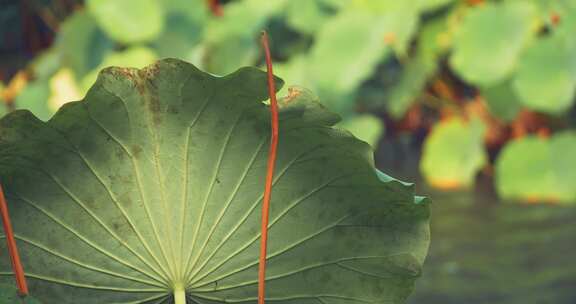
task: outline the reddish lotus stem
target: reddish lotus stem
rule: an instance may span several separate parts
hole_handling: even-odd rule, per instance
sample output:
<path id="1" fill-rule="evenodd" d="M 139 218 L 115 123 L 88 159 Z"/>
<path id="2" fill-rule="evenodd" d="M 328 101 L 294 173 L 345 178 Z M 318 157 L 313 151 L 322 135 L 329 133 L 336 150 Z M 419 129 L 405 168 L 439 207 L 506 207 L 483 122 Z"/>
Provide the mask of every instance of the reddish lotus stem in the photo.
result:
<path id="1" fill-rule="evenodd" d="M 208 4 L 209 7 L 213 15 L 218 17 L 223 15 L 222 7 L 218 0 L 207 0 Z"/>
<path id="2" fill-rule="evenodd" d="M 260 255 L 259 261 L 258 282 L 258 304 L 265 304 L 265 280 L 266 266 L 267 244 L 268 234 L 269 212 L 273 177 L 278 140 L 278 110 L 275 85 L 273 74 L 271 57 L 267 33 L 263 30 L 261 41 L 265 53 L 267 69 L 268 83 L 268 87 L 270 99 L 271 125 L 271 140 L 267 166 L 267 173 L 265 183 L 265 187 L 263 199 L 262 213 Z"/>
<path id="3" fill-rule="evenodd" d="M 16 244 L 12 227 L 11 222 L 9 216 L 7 204 L 5 199 L 3 190 L 0 184 L 0 212 L 2 219 L 4 232 L 5 234 L 10 257 L 11 258 L 12 266 L 15 276 L 17 287 L 21 296 L 27 296 L 29 292 L 24 272 L 18 251 Z"/>

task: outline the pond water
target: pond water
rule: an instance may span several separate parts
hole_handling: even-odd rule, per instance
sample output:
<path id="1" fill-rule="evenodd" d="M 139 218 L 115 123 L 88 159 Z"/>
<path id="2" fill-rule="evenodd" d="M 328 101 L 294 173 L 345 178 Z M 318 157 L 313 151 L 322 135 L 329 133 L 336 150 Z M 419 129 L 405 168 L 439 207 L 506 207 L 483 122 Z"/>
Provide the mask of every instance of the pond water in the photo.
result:
<path id="1" fill-rule="evenodd" d="M 521 304 L 531 303 L 576 304 L 576 204 L 572 207 L 554 205 L 506 203 L 498 200 L 489 181 L 481 181 L 472 191 L 447 193 L 429 189 L 420 180 L 417 184 L 417 193 L 432 198 L 432 217 L 431 221 L 432 239 L 431 247 L 423 272 L 410 299 L 408 304 Z M 378 151 L 376 161 L 379 168 L 399 178 L 418 181 L 417 154 L 395 147 Z"/>

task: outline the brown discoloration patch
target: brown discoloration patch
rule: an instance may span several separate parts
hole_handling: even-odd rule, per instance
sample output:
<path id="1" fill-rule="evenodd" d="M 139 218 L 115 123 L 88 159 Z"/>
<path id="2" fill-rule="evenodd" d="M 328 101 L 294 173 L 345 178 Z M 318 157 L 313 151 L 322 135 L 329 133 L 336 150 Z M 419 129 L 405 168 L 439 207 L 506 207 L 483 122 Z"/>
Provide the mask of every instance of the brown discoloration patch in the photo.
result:
<path id="1" fill-rule="evenodd" d="M 131 147 L 131 151 L 134 157 L 137 158 L 138 158 L 142 151 L 142 148 L 138 145 L 134 145 Z"/>
<path id="2" fill-rule="evenodd" d="M 174 114 L 178 114 L 180 110 L 179 109 L 177 106 L 172 105 L 168 107 L 168 113 Z"/>
<path id="3" fill-rule="evenodd" d="M 112 69 L 113 73 L 119 76 L 123 76 L 129 78 L 133 78 L 137 75 L 135 75 L 136 70 L 131 68 L 120 67 L 115 67 L 113 70 Z"/>
<path id="4" fill-rule="evenodd" d="M 139 76 L 139 80 L 137 83 L 137 88 L 145 103 L 148 109 L 152 116 L 152 120 L 155 125 L 161 124 L 161 118 L 160 114 L 161 110 L 161 107 L 158 94 L 158 90 L 154 81 L 159 72 L 159 64 L 155 64 L 148 67 L 138 71 Z"/>
<path id="5" fill-rule="evenodd" d="M 297 87 L 293 86 L 288 88 L 288 95 L 283 97 L 280 101 L 279 104 L 280 106 L 284 106 L 289 104 L 293 102 L 296 99 L 303 94 L 304 90 L 304 89 Z"/>

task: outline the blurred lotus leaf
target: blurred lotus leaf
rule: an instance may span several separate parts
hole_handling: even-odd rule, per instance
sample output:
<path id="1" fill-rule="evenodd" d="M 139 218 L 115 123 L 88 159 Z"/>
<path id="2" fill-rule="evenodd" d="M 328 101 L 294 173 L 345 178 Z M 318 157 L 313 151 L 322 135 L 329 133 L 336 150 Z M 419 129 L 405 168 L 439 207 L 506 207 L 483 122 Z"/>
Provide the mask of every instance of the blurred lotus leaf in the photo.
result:
<path id="1" fill-rule="evenodd" d="M 532 109 L 553 114 L 560 114 L 565 111 L 573 104 L 574 96 L 576 89 L 576 71 L 573 64 L 576 60 L 576 45 L 572 44 L 562 36 L 549 36 L 538 40 L 533 43 L 523 56 L 521 60 L 513 82 L 514 89 L 523 104 Z"/>
<path id="2" fill-rule="evenodd" d="M 45 121 L 51 117 L 53 113 L 48 104 L 48 100 L 50 95 L 50 86 L 47 80 L 37 80 L 32 82 L 28 82 L 26 86 L 19 93 L 14 101 L 15 107 L 17 109 L 25 109 L 30 111 L 38 118 Z"/>
<path id="3" fill-rule="evenodd" d="M 66 103 L 79 100 L 83 98 L 83 96 L 71 70 L 66 68 L 64 68 L 59 71 L 51 78 L 49 83 L 50 87 L 50 95 L 48 101 L 48 106 L 52 112 L 56 112 L 60 107 Z"/>
<path id="4" fill-rule="evenodd" d="M 490 3 L 472 8 L 468 12 L 456 34 L 453 52 L 450 58 L 451 67 L 466 80 L 474 84 L 488 86 L 493 85 L 511 75 L 515 68 L 520 54 L 531 37 L 535 32 L 532 25 L 535 14 L 535 7 L 528 1 L 521 2 L 507 2 L 496 4 Z"/>
<path id="5" fill-rule="evenodd" d="M 86 92 L 96 80 L 98 74 L 103 68 L 113 66 L 125 67 L 140 68 L 144 67 L 154 62 L 157 58 L 157 56 L 153 50 L 147 47 L 141 46 L 134 46 L 125 50 L 111 53 L 106 56 L 101 64 L 82 79 L 82 86 L 83 92 Z"/>
<path id="6" fill-rule="evenodd" d="M 307 62 L 308 71 L 318 93 L 331 109 L 341 113 L 348 113 L 351 109 L 352 104 L 350 100 L 358 86 L 372 74 L 378 63 L 390 54 L 391 46 L 396 45 L 400 50 L 405 47 L 415 29 L 417 20 L 413 14 L 406 15 L 393 13 L 387 14 L 376 14 L 368 10 L 357 9 L 342 11 L 336 16 L 327 21 L 317 35 L 317 40 L 313 46 Z"/>
<path id="7" fill-rule="evenodd" d="M 379 118 L 369 114 L 361 114 L 345 120 L 341 122 L 338 126 L 347 130 L 351 132 L 355 136 L 360 139 L 370 144 L 374 148 L 376 148 L 378 144 L 378 140 L 380 139 L 384 132 L 384 126 Z"/>
<path id="8" fill-rule="evenodd" d="M 516 140 L 506 145 L 496 163 L 496 183 L 498 192 L 504 199 L 534 202 L 542 201 L 564 203 L 573 203 L 576 199 L 576 157 L 576 133 L 570 132 L 562 132 L 550 138 L 544 138 L 529 136 Z"/>
<path id="9" fill-rule="evenodd" d="M 478 172 L 487 162 L 487 157 L 483 143 L 485 127 L 479 119 L 473 118 L 467 121 L 457 118 L 451 118 L 437 124 L 432 130 L 431 134 L 426 139 L 420 166 L 421 170 L 428 183 L 438 188 L 445 189 L 453 189 L 470 187 L 474 183 L 475 177 Z"/>
<path id="10" fill-rule="evenodd" d="M 56 38 L 53 52 L 59 57 L 60 62 L 63 66 L 71 69 L 75 76 L 80 79 L 88 73 L 100 65 L 106 54 L 112 51 L 114 45 L 112 40 L 110 40 L 98 25 L 94 17 L 85 10 L 81 10 L 71 16 L 62 23 L 61 28 Z"/>
<path id="11" fill-rule="evenodd" d="M 271 1 L 265 0 L 245 0 L 231 3 L 223 8 L 225 9 L 223 16 L 216 18 L 212 18 L 208 21 L 204 35 L 204 58 L 203 67 L 209 72 L 220 75 L 231 73 L 240 67 L 253 64 L 259 52 L 256 36 L 264 27 L 269 18 L 280 13 L 286 4 L 286 0 Z"/>
<path id="12" fill-rule="evenodd" d="M 315 34 L 330 17 L 330 13 L 321 0 L 290 0 L 287 5 L 286 20 L 287 24 L 296 30 L 308 34 Z"/>
<path id="13" fill-rule="evenodd" d="M 112 38 L 117 41 L 125 44 L 150 41 L 156 38 L 162 32 L 164 21 L 164 12 L 159 0 L 87 0 L 86 3 L 89 11 L 95 18 L 101 28 Z"/>
<path id="14" fill-rule="evenodd" d="M 400 80 L 390 91 L 386 105 L 387 109 L 392 116 L 396 118 L 401 118 L 416 99 L 422 92 L 429 78 L 436 70 L 436 60 L 429 60 L 423 56 L 419 56 L 405 65 Z"/>

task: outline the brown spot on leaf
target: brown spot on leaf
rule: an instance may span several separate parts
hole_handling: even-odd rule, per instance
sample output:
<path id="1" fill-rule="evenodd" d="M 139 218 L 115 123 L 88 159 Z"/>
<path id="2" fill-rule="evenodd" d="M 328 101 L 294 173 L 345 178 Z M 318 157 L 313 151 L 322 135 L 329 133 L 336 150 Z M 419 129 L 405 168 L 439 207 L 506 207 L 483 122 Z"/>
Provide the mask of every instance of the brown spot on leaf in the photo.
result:
<path id="1" fill-rule="evenodd" d="M 304 93 L 304 89 L 297 87 L 288 87 L 288 95 L 283 97 L 279 102 L 279 106 L 284 106 L 289 104 L 293 102 L 293 101 Z"/>
<path id="2" fill-rule="evenodd" d="M 179 108 L 176 106 L 172 105 L 168 107 L 168 112 L 172 114 L 178 114 L 179 112 Z"/>
<path id="3" fill-rule="evenodd" d="M 134 157 L 138 158 L 142 151 L 142 149 L 139 145 L 136 145 L 132 146 L 132 153 Z"/>
<path id="4" fill-rule="evenodd" d="M 117 75 L 126 77 L 127 78 L 134 78 L 134 69 L 123 67 L 117 67 L 113 70 Z"/>

